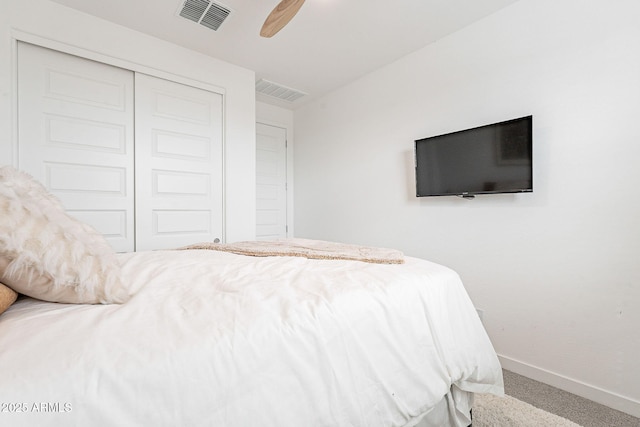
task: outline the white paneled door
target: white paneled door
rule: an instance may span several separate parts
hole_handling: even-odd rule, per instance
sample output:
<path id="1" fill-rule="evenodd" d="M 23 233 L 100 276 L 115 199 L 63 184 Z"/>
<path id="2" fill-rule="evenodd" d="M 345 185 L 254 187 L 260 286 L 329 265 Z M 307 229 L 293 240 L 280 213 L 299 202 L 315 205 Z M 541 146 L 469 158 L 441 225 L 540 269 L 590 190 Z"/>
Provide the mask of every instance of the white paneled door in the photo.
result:
<path id="1" fill-rule="evenodd" d="M 59 198 L 69 213 L 99 230 L 117 251 L 134 251 L 134 191 L 133 158 L 134 134 L 133 97 L 134 76 L 133 72 L 24 43 L 18 43 L 18 123 L 19 141 L 18 152 L 19 168 L 31 174 Z"/>
<path id="2" fill-rule="evenodd" d="M 18 167 L 34 176 L 61 200 L 68 212 L 100 231 L 117 251 L 164 249 L 205 241 L 223 240 L 223 109 L 222 94 L 145 75 L 25 43 L 18 43 Z"/>
<path id="3" fill-rule="evenodd" d="M 223 181 L 222 136 L 222 95 L 193 87 L 146 75 L 135 73 L 136 99 L 135 105 L 136 123 L 135 141 L 136 165 L 136 246 L 137 250 L 173 248 L 197 242 L 223 240 L 223 206 L 222 185 Z"/>
<path id="4" fill-rule="evenodd" d="M 286 129 L 257 122 L 256 131 L 256 206 L 257 210 L 256 215 L 256 239 L 261 240 L 283 238 L 287 237 L 287 148 Z"/>

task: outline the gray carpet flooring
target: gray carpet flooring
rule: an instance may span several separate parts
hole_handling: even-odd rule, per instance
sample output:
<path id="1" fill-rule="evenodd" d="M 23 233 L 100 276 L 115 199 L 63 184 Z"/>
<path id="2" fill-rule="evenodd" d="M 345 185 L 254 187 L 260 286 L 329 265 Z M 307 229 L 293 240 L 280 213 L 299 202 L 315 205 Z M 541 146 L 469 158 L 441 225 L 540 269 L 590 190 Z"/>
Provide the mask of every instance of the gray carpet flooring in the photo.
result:
<path id="1" fill-rule="evenodd" d="M 509 395 L 536 407 L 568 419 L 584 427 L 640 427 L 640 419 L 575 395 L 509 371 L 503 370 L 505 389 L 505 393 Z"/>

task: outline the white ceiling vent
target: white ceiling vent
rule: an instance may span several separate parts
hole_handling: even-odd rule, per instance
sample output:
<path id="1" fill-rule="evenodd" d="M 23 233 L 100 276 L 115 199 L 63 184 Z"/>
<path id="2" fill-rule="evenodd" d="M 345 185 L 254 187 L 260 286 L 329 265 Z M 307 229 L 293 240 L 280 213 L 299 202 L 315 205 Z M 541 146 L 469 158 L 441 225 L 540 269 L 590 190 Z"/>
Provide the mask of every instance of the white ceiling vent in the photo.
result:
<path id="1" fill-rule="evenodd" d="M 260 93 L 283 100 L 287 101 L 292 102 L 308 94 L 297 90 L 289 88 L 273 82 L 263 79 L 261 79 L 256 82 L 256 92 Z"/>
<path id="2" fill-rule="evenodd" d="M 213 30 L 218 30 L 218 29 L 230 13 L 230 9 L 225 6 L 211 2 L 207 0 L 185 0 L 179 11 L 179 15 L 185 18 L 198 23 Z"/>

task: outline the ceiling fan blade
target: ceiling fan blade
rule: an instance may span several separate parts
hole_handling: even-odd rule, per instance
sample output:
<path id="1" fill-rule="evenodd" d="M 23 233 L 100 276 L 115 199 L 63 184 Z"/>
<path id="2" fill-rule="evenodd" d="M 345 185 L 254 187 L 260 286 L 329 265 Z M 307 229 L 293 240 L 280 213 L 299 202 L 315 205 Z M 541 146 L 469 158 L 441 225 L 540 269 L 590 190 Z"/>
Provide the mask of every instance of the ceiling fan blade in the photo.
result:
<path id="1" fill-rule="evenodd" d="M 301 7 L 305 0 L 282 0 L 272 11 L 266 19 L 260 31 L 260 35 L 267 38 L 271 37 L 279 31 L 294 17 Z"/>

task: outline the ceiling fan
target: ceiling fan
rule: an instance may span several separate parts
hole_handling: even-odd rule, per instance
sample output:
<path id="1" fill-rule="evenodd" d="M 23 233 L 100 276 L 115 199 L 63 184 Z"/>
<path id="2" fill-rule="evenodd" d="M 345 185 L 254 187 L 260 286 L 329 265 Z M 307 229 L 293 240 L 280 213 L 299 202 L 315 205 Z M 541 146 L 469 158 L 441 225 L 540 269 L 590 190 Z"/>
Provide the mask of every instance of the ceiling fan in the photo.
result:
<path id="1" fill-rule="evenodd" d="M 261 29 L 260 34 L 262 37 L 269 38 L 273 36 L 289 23 L 290 20 L 294 17 L 301 7 L 305 0 L 281 0 L 267 17 Z"/>

